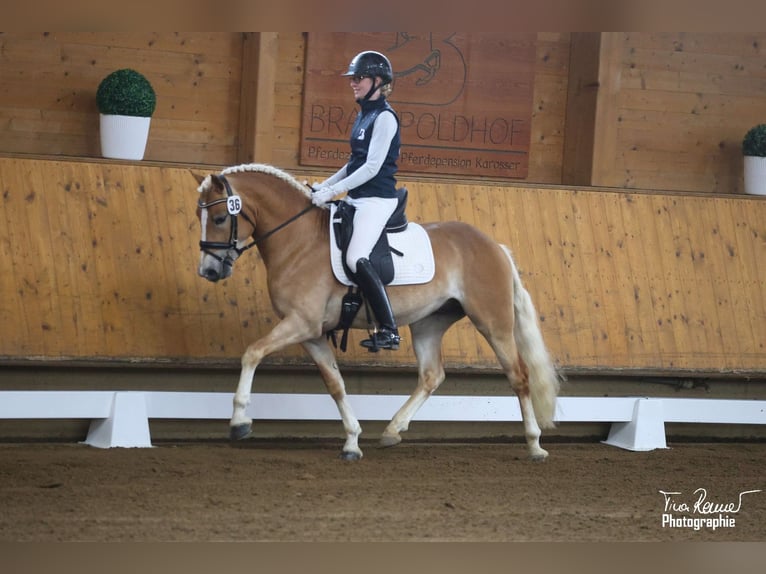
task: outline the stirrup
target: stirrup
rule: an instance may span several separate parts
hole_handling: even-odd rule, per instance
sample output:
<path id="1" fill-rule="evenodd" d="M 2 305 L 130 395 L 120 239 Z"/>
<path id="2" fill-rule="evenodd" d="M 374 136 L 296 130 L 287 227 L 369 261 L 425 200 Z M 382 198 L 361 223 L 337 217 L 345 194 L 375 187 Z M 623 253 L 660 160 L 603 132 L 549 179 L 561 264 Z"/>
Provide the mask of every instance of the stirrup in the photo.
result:
<path id="1" fill-rule="evenodd" d="M 371 352 L 377 352 L 381 349 L 392 350 L 399 350 L 400 336 L 394 331 L 385 329 L 383 330 L 375 331 L 370 338 L 362 340 L 360 344 Z"/>

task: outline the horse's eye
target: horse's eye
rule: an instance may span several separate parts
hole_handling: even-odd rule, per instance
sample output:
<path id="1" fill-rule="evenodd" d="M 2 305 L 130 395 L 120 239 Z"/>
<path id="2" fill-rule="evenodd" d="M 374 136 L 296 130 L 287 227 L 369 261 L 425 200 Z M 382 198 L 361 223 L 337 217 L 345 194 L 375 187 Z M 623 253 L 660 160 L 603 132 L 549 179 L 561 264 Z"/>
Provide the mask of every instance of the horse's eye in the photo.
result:
<path id="1" fill-rule="evenodd" d="M 215 225 L 219 226 L 223 225 L 226 221 L 228 216 L 226 215 L 222 215 L 215 217 L 213 220 Z"/>

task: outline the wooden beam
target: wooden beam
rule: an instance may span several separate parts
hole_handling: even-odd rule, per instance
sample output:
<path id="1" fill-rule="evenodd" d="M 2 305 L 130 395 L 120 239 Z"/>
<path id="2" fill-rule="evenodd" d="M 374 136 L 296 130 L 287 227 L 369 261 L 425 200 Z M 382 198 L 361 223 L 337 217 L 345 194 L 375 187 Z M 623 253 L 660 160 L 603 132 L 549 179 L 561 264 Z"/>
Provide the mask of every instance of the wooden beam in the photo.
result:
<path id="1" fill-rule="evenodd" d="M 562 171 L 562 184 L 567 185 L 590 186 L 592 177 L 594 136 L 596 116 L 596 107 L 599 90 L 599 79 L 600 33 L 588 32 L 574 32 L 571 36 L 569 72 Z"/>
<path id="2" fill-rule="evenodd" d="M 624 45 L 624 34 L 619 32 L 601 32 L 599 56 L 599 86 L 596 106 L 591 183 L 594 186 L 621 187 L 623 183 L 619 175 L 614 168 L 617 157 L 616 153 L 619 116 L 619 102 L 621 79 L 622 56 Z"/>
<path id="3" fill-rule="evenodd" d="M 272 159 L 273 133 L 273 122 L 275 106 L 275 88 L 278 48 L 278 32 L 252 32 L 244 33 L 242 67 L 242 72 L 238 161 L 242 163 L 258 162 L 263 163 L 270 163 Z"/>

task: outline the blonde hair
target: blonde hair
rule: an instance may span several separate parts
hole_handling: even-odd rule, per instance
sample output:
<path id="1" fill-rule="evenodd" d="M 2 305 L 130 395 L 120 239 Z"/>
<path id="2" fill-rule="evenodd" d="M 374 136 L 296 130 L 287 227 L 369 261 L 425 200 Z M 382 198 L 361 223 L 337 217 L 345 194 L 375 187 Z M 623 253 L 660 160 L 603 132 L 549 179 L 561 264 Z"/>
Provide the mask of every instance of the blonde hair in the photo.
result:
<path id="1" fill-rule="evenodd" d="M 387 97 L 391 94 L 393 90 L 393 86 L 390 83 L 385 85 L 380 88 L 381 95 L 385 97 Z"/>

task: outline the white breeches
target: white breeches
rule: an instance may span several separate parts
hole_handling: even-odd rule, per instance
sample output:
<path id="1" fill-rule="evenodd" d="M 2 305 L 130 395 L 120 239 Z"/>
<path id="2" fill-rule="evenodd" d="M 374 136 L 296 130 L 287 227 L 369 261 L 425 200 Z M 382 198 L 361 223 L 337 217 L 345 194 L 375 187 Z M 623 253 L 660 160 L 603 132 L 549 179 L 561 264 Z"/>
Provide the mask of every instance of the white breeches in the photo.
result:
<path id="1" fill-rule="evenodd" d="M 346 263 L 352 272 L 356 273 L 356 262 L 361 258 L 369 258 L 370 254 L 386 224 L 397 207 L 398 200 L 394 198 L 366 197 L 354 199 L 347 197 L 345 200 L 356 208 L 354 219 L 354 231 L 347 250 Z"/>

